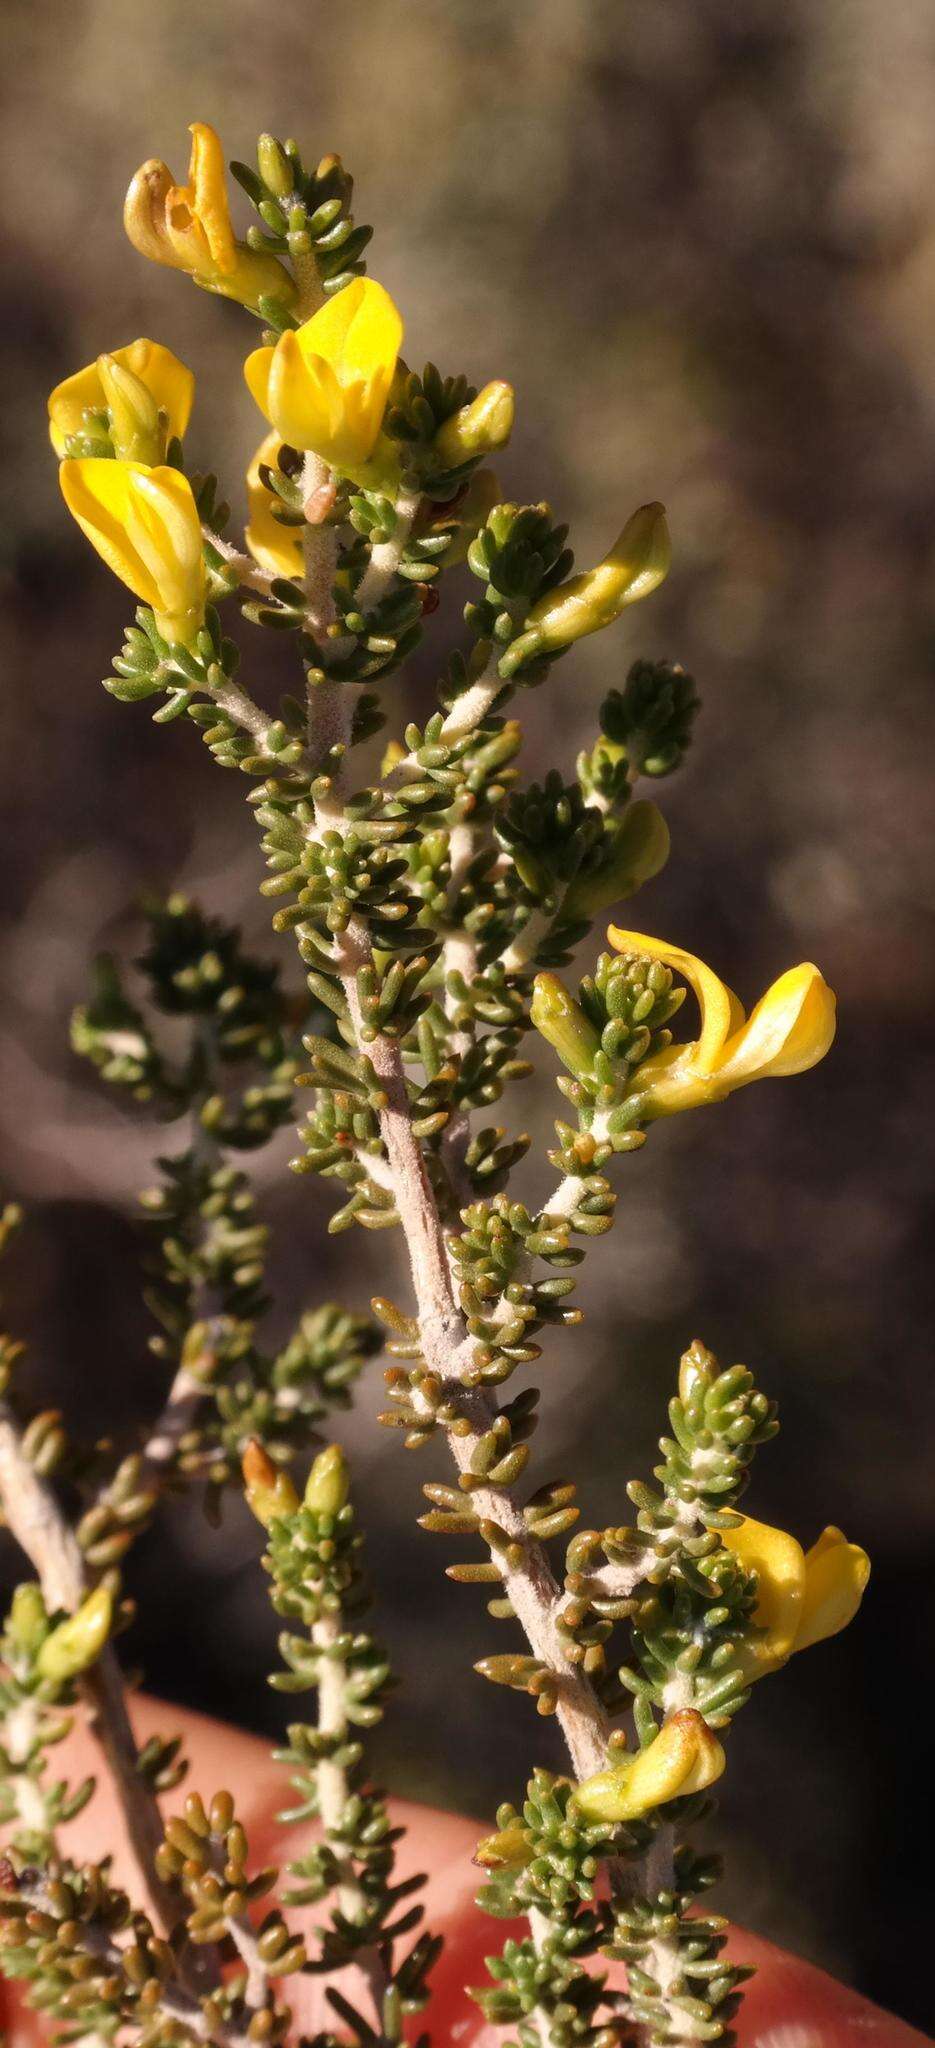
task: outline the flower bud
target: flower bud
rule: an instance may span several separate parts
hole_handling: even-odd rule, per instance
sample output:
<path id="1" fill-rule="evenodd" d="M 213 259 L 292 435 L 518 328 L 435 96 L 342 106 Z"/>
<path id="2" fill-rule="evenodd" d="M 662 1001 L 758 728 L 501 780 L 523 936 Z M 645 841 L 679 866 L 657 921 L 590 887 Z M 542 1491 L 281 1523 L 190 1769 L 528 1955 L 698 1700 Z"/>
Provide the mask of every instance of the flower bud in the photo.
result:
<path id="1" fill-rule="evenodd" d="M 531 1022 L 553 1048 L 571 1073 L 582 1079 L 590 1074 L 596 1057 L 600 1050 L 600 1036 L 581 1007 L 570 995 L 558 977 L 548 972 L 541 972 L 535 978 L 531 1010 Z"/>
<path id="2" fill-rule="evenodd" d="M 261 176 L 268 189 L 279 199 L 289 198 L 294 190 L 294 174 L 293 167 L 281 143 L 272 134 L 264 133 L 259 137 L 257 151 L 258 168 Z"/>
<path id="3" fill-rule="evenodd" d="M 486 1837 L 478 1844 L 473 1861 L 482 1868 L 500 1869 L 505 1868 L 518 1869 L 526 1866 L 532 1859 L 532 1849 L 526 1829 L 518 1821 L 510 1826 Z"/>
<path id="4" fill-rule="evenodd" d="M 602 563 L 544 595 L 530 612 L 524 633 L 514 641 L 500 664 L 500 675 L 512 674 L 523 661 L 558 651 L 614 622 L 626 607 L 650 595 L 665 578 L 671 562 L 671 543 L 663 505 L 655 503 L 637 509 Z"/>
<path id="5" fill-rule="evenodd" d="M 241 1464 L 247 1503 L 256 1518 L 267 1530 L 273 1521 L 295 1513 L 299 1506 L 298 1494 L 288 1474 L 274 1464 L 257 1439 L 251 1439 L 242 1456 Z"/>
<path id="6" fill-rule="evenodd" d="M 349 1467 L 343 1450 L 338 1444 L 331 1444 L 319 1453 L 311 1468 L 305 1490 L 304 1505 L 314 1513 L 336 1517 L 348 1500 L 350 1484 Z"/>
<path id="7" fill-rule="evenodd" d="M 28 1655 L 35 1654 L 49 1630 L 48 1616 L 40 1586 L 35 1582 L 26 1582 L 16 1587 L 7 1621 L 7 1633 L 17 1647 Z"/>
<path id="8" fill-rule="evenodd" d="M 678 1380 L 678 1390 L 681 1401 L 686 1405 L 697 1393 L 707 1390 L 718 1376 L 718 1367 L 716 1359 L 699 1340 L 695 1340 L 681 1357 Z"/>
<path id="9" fill-rule="evenodd" d="M 454 468 L 467 461 L 487 454 L 507 443 L 512 432 L 515 410 L 515 400 L 512 386 L 502 381 L 492 381 L 481 390 L 473 401 L 463 407 L 442 424 L 435 436 L 433 447 L 441 463 L 448 468 Z"/>
<path id="10" fill-rule="evenodd" d="M 41 1645 L 36 1660 L 36 1669 L 39 1676 L 55 1683 L 61 1683 L 79 1675 L 94 1663 L 108 1639 L 113 1619 L 113 1602 L 111 1593 L 105 1585 L 99 1585 L 85 1600 L 73 1615 L 53 1629 Z"/>
<path id="11" fill-rule="evenodd" d="M 162 462 L 164 453 L 163 438 L 159 409 L 153 396 L 141 378 L 112 355 L 102 353 L 96 361 L 102 390 L 110 415 L 113 450 L 117 458 L 154 466 Z"/>
<path id="12" fill-rule="evenodd" d="M 665 820 L 653 802 L 638 800 L 630 805 L 625 813 L 609 859 L 605 865 L 592 874 L 581 875 L 573 881 L 562 902 L 562 915 L 573 918 L 589 917 L 631 895 L 644 883 L 659 873 L 668 858 L 671 838 Z"/>
<path id="13" fill-rule="evenodd" d="M 673 1799 L 701 1791 L 720 1777 L 727 1761 L 722 1747 L 698 1711 L 687 1709 L 670 1715 L 649 1747 L 587 1780 L 575 1793 L 575 1806 L 591 1820 L 613 1822 L 632 1821 Z"/>

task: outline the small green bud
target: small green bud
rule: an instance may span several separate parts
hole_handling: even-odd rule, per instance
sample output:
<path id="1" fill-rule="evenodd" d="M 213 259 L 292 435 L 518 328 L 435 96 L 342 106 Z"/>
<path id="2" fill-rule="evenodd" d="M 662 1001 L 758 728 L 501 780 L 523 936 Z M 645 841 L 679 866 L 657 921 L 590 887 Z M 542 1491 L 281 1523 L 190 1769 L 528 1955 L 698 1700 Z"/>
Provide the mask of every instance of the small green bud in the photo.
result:
<path id="1" fill-rule="evenodd" d="M 164 433 L 156 400 L 144 382 L 112 355 L 103 354 L 97 358 L 98 373 L 110 415 L 112 445 L 116 458 L 153 466 L 161 464 L 164 458 Z"/>
<path id="2" fill-rule="evenodd" d="M 85 1600 L 73 1615 L 53 1629 L 41 1645 L 36 1661 L 38 1676 L 56 1683 L 62 1683 L 82 1673 L 94 1663 L 107 1641 L 113 1619 L 113 1602 L 111 1593 L 105 1585 L 99 1585 Z"/>
<path id="3" fill-rule="evenodd" d="M 338 1444 L 331 1444 L 319 1453 L 311 1468 L 305 1490 L 304 1505 L 314 1513 L 336 1516 L 347 1502 L 350 1485 L 349 1467 L 344 1452 Z"/>
<path id="4" fill-rule="evenodd" d="M 299 1506 L 298 1494 L 288 1474 L 274 1464 L 256 1438 L 248 1443 L 241 1460 L 241 1468 L 245 1483 L 245 1496 L 251 1511 L 264 1528 L 268 1529 L 273 1521 L 295 1513 Z"/>
<path id="5" fill-rule="evenodd" d="M 257 158 L 260 174 L 268 189 L 280 200 L 290 196 L 294 189 L 293 168 L 281 143 L 272 134 L 264 133 L 259 138 L 257 148 Z"/>
<path id="6" fill-rule="evenodd" d="M 644 883 L 660 872 L 667 860 L 670 847 L 670 835 L 664 818 L 653 802 L 640 800 L 630 805 L 623 819 L 608 861 L 594 873 L 578 877 L 571 885 L 563 901 L 562 910 L 566 917 L 589 917 L 631 895 Z"/>
<path id="7" fill-rule="evenodd" d="M 697 1338 L 681 1357 L 678 1380 L 678 1390 L 681 1401 L 686 1404 L 698 1393 L 704 1391 L 713 1384 L 718 1375 L 718 1363 L 715 1357 Z"/>
<path id="8" fill-rule="evenodd" d="M 34 1655 L 49 1632 L 49 1621 L 40 1586 L 35 1582 L 25 1582 L 15 1589 L 7 1622 L 7 1633 L 15 1645 L 29 1656 Z"/>
<path id="9" fill-rule="evenodd" d="M 570 995 L 560 980 L 553 973 L 541 972 L 535 978 L 531 1010 L 531 1022 L 554 1049 L 568 1069 L 581 1079 L 589 1076 L 601 1047 L 599 1035 L 579 1005 Z"/>
<path id="10" fill-rule="evenodd" d="M 438 429 L 432 446 L 444 466 L 453 468 L 475 457 L 485 455 L 506 444 L 512 432 L 515 410 L 514 392 L 509 384 L 498 380 L 491 382 L 482 389 L 474 400 L 454 414 Z"/>

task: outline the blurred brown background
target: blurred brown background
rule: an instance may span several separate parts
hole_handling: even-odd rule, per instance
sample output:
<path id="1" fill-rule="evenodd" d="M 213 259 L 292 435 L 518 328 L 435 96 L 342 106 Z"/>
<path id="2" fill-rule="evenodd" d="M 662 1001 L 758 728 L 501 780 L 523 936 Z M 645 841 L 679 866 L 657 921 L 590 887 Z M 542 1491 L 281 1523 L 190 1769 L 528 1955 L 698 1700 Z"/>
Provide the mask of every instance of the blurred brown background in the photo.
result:
<path id="1" fill-rule="evenodd" d="M 568 660 L 529 706 L 531 775 L 556 756 L 569 771 L 601 697 L 637 653 L 679 658 L 697 674 L 705 704 L 688 770 L 660 792 L 674 832 L 673 860 L 633 920 L 703 952 L 749 1000 L 786 964 L 813 956 L 840 995 L 841 1033 L 828 1064 L 792 1086 L 748 1090 L 718 1112 L 673 1121 L 621 1169 L 619 1227 L 588 1261 L 588 1332 L 549 1346 L 537 1470 L 587 1472 L 585 1519 L 621 1520 L 623 1478 L 650 1463 L 679 1351 L 697 1331 L 728 1360 L 745 1357 L 781 1402 L 785 1433 L 759 1464 L 751 1508 L 810 1539 L 832 1518 L 872 1550 L 875 1578 L 855 1628 L 763 1687 L 736 1726 L 721 1811 L 730 1858 L 724 1905 L 925 2024 L 928 1961 L 910 1851 L 918 1823 L 933 1542 L 927 1136 L 933 983 L 929 766 L 933 733 L 935 382 L 935 16 L 927 0 L 785 0 L 435 0 L 277 0 L 5 2 L 7 280 L 4 588 L 10 647 L 4 691 L 2 1176 L 32 1217 L 6 1296 L 44 1397 L 128 1437 L 160 1400 L 139 1297 L 133 1195 L 172 1138 L 113 1103 L 67 1051 L 67 1019 L 101 943 L 134 950 L 133 898 L 147 884 L 184 886 L 273 946 L 237 778 L 216 774 L 191 729 L 160 730 L 99 691 L 129 606 L 64 517 L 44 436 L 46 389 L 99 350 L 147 333 L 175 347 L 200 377 L 191 452 L 236 480 L 258 434 L 238 366 L 254 330 L 239 312 L 142 263 L 123 241 L 119 207 L 130 172 L 150 153 L 185 171 L 189 119 L 214 121 L 231 155 L 249 156 L 259 127 L 297 134 L 311 155 L 336 148 L 356 174 L 358 216 L 378 223 L 372 266 L 405 308 L 410 358 L 512 379 L 520 391 L 519 428 L 501 472 L 508 493 L 549 499 L 571 518 L 580 561 L 595 559 L 639 501 L 660 496 L 670 508 L 676 566 L 658 598 Z M 444 1551 L 413 1528 L 421 1480 L 441 1474 L 437 1453 L 408 1461 L 375 1426 L 377 1371 L 347 1429 L 367 1502 L 385 1631 L 406 1681 L 378 1743 L 380 1767 L 400 1790 L 485 1814 L 520 1785 L 531 1755 L 558 1761 L 552 1730 L 464 1670 L 490 1641 L 481 1600 L 443 1579 Z M 265 1686 L 273 1633 L 256 1566 L 255 1532 L 234 1512 L 214 1536 L 194 1512 L 174 1510 L 135 1558 L 131 1578 L 144 1608 L 134 1647 L 153 1689 L 272 1731 L 287 1709 Z M 405 1286 L 387 1236 L 325 1239 L 329 1191 L 288 1176 L 288 1133 L 262 1162 L 282 1326 L 323 1290 L 363 1307 L 372 1289 Z M 458 605 L 454 596 L 417 658 L 409 705 L 423 712 Z M 274 689 L 282 647 L 244 628 L 253 683 Z M 546 1137 L 558 1101 L 545 1079 L 513 1111 Z"/>

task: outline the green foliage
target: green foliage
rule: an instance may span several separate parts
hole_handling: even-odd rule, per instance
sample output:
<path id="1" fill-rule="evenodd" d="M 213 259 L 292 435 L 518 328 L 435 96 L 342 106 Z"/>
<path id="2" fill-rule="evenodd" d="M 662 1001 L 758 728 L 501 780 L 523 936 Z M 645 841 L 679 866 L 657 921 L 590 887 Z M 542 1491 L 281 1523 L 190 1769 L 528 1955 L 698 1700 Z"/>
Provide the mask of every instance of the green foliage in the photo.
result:
<path id="1" fill-rule="evenodd" d="M 318 1722 L 291 1724 L 287 1746 L 276 1752 L 299 1798 L 283 1818 L 295 1824 L 319 1817 L 323 1833 L 314 1846 L 287 1866 L 294 1881 L 283 1896 L 286 1904 L 315 1905 L 335 1894 L 312 1967 L 331 1971 L 370 1951 L 378 1952 L 387 2042 L 403 2041 L 402 2019 L 422 2008 L 428 1997 L 428 1977 L 442 1943 L 423 1932 L 405 1954 L 397 1955 L 398 1944 L 418 1927 L 424 1912 L 416 1897 L 425 1880 L 395 1876 L 396 1846 L 403 1831 L 391 1823 L 384 1797 L 366 1783 L 362 1734 L 380 1720 L 391 1673 L 384 1653 L 360 1624 L 370 1599 L 361 1567 L 362 1538 L 340 1474 L 341 1454 L 323 1453 L 312 1472 L 304 1503 L 293 1513 L 272 1519 L 265 1565 L 271 1576 L 271 1598 L 277 1614 L 304 1631 L 286 1630 L 279 1639 L 285 1667 L 270 1682 L 286 1693 L 317 1692 Z M 332 2002 L 360 2040 L 366 2040 L 366 2021 L 343 1997 Z"/>
<path id="2" fill-rule="evenodd" d="M 602 1953 L 626 1964 L 628 1975 L 628 2014 L 654 2048 L 666 2048 L 675 2039 L 722 2042 L 729 2048 L 736 2038 L 730 2025 L 740 2005 L 739 1987 L 754 1973 L 748 1968 L 728 1964 L 723 1955 L 727 1923 L 719 1917 L 690 1910 L 698 1898 L 720 1875 L 717 1859 L 701 1859 L 682 1847 L 675 1853 L 674 1886 L 649 1898 L 614 1901 L 613 1934 Z"/>
<path id="3" fill-rule="evenodd" d="M 354 183 L 335 154 L 326 155 L 313 169 L 306 169 L 297 143 L 291 138 L 283 144 L 270 135 L 263 135 L 258 142 L 256 171 L 244 163 L 232 162 L 231 171 L 257 210 L 262 226 L 249 229 L 247 240 L 250 247 L 288 255 L 294 261 L 312 262 L 326 293 L 335 293 L 364 271 L 363 253 L 374 232 L 366 225 L 355 226 L 350 209 Z M 265 303 L 261 309 L 268 320 L 272 318 L 273 308 Z"/>

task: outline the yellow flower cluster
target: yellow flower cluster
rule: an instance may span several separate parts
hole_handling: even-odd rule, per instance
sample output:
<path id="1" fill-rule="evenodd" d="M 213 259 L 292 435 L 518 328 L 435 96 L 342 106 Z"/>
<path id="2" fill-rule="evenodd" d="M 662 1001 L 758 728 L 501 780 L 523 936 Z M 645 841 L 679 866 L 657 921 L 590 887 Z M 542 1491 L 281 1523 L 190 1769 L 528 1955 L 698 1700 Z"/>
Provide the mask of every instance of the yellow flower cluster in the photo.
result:
<path id="1" fill-rule="evenodd" d="M 191 487 L 184 475 L 164 461 L 170 441 L 182 438 L 190 418 L 194 392 L 193 374 L 165 347 L 142 338 L 99 358 L 57 386 L 49 398 L 49 432 L 55 452 L 65 457 L 60 466 L 60 486 L 68 508 L 105 563 L 155 614 L 157 626 L 168 641 L 191 645 L 204 622 L 206 583 L 200 522 Z M 112 455 L 68 457 L 69 440 L 86 433 L 90 424 L 105 414 Z"/>

